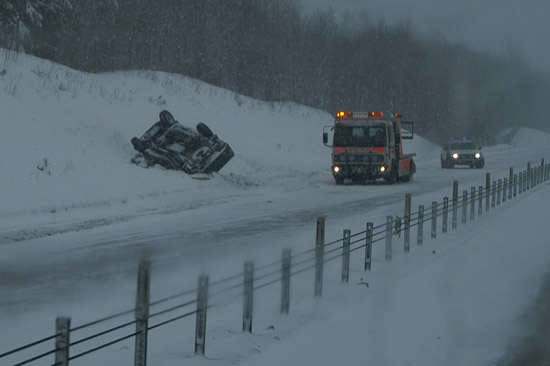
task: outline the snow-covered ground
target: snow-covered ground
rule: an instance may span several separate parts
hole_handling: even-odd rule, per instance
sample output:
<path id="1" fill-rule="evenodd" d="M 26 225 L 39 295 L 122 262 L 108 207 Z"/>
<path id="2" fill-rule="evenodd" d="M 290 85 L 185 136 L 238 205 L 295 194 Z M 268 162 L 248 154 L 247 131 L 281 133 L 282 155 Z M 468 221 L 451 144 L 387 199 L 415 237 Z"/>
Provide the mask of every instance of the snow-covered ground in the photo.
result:
<path id="1" fill-rule="evenodd" d="M 81 73 L 41 59 L 0 51 L 1 169 L 0 241 L 1 313 L 0 353 L 53 333 L 55 316 L 70 315 L 74 326 L 133 308 L 137 260 L 145 254 L 153 261 L 152 300 L 194 287 L 198 274 L 209 273 L 214 281 L 239 272 L 245 259 L 255 259 L 258 266 L 280 257 L 282 247 L 299 252 L 313 247 L 316 216 L 327 217 L 327 241 L 341 237 L 342 230 L 363 231 L 366 220 L 381 224 L 387 215 L 402 215 L 404 193 L 413 193 L 413 208 L 450 195 L 452 180 L 459 180 L 460 190 L 484 184 L 487 171 L 495 179 L 507 177 L 509 166 L 517 172 L 550 157 L 550 135 L 522 128 L 510 144 L 482 148 L 487 161 L 485 169 L 439 169 L 439 147 L 419 137 L 405 143 L 405 152 L 416 152 L 418 172 L 409 184 L 335 186 L 329 171 L 330 150 L 321 144 L 322 127 L 333 122 L 329 113 L 290 103 L 264 103 L 178 75 L 144 71 L 94 75 Z M 545 183 L 474 221 L 434 240 L 425 239 L 423 247 L 413 246 L 408 254 L 402 253 L 401 239 L 396 239 L 394 260 L 386 264 L 382 246 L 375 247 L 372 273 L 362 272 L 362 254 L 354 254 L 349 285 L 340 285 L 338 260 L 327 266 L 322 299 L 313 299 L 313 274 L 304 274 L 293 286 L 289 316 L 278 315 L 278 284 L 257 293 L 253 335 L 240 333 L 242 310 L 238 302 L 209 312 L 206 358 L 193 357 L 194 318 L 150 332 L 149 364 L 227 365 L 231 364 L 292 365 L 488 365 L 502 355 L 515 337 L 530 333 L 519 321 L 535 297 L 541 277 L 547 270 L 549 227 L 546 223 L 550 191 Z M 130 138 L 141 135 L 165 108 L 190 128 L 202 121 L 231 146 L 237 155 L 209 180 L 194 180 L 182 172 L 139 167 L 129 162 L 134 153 Z M 128 341 L 73 361 L 78 365 L 133 364 L 133 341 Z"/>

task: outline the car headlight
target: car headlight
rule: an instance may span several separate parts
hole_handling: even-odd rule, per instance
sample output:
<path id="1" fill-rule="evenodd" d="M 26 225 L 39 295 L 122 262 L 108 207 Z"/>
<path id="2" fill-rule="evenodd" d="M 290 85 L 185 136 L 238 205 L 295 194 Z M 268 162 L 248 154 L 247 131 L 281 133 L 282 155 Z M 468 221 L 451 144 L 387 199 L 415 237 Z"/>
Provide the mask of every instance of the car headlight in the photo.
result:
<path id="1" fill-rule="evenodd" d="M 459 155 L 458 153 L 453 153 L 452 156 L 452 158 L 457 159 L 458 159 Z"/>
<path id="2" fill-rule="evenodd" d="M 385 166 L 381 166 L 380 168 L 380 172 L 382 172 L 382 173 L 386 171 L 386 167 Z"/>
<path id="3" fill-rule="evenodd" d="M 481 158 L 481 154 L 479 152 L 475 154 L 475 158 L 477 158 L 477 159 Z"/>
<path id="4" fill-rule="evenodd" d="M 339 166 L 335 166 L 334 165 L 333 170 L 335 173 L 339 173 L 340 172 L 340 168 Z"/>

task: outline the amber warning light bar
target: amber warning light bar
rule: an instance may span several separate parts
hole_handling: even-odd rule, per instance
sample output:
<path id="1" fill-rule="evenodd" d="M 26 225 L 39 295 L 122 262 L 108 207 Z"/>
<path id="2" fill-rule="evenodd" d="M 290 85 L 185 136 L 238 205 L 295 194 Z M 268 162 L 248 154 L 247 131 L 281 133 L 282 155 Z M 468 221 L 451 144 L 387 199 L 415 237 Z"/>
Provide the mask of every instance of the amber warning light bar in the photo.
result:
<path id="1" fill-rule="evenodd" d="M 384 113 L 382 112 L 357 112 L 345 111 L 341 111 L 337 113 L 336 114 L 336 118 L 369 118 L 380 119 L 384 118 Z M 395 113 L 394 116 L 396 118 L 400 118 L 401 114 L 399 113 Z"/>

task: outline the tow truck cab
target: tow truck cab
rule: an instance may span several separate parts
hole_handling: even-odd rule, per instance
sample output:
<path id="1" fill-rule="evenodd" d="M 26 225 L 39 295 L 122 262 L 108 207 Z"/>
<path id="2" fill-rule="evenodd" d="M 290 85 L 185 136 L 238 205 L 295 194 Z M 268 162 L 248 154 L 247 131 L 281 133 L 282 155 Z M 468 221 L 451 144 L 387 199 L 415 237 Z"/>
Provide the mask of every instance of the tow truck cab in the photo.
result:
<path id="1" fill-rule="evenodd" d="M 331 170 L 336 183 L 373 181 L 381 178 L 387 183 L 393 183 L 397 181 L 409 181 L 417 169 L 412 158 L 415 154 L 403 154 L 402 139 L 413 139 L 413 122 L 402 121 L 399 113 L 394 114 L 379 112 L 342 112 L 336 113 L 333 126 L 325 126 L 323 132 L 323 143 L 332 148 L 332 165 Z M 332 134 L 332 145 L 329 144 L 329 134 Z"/>

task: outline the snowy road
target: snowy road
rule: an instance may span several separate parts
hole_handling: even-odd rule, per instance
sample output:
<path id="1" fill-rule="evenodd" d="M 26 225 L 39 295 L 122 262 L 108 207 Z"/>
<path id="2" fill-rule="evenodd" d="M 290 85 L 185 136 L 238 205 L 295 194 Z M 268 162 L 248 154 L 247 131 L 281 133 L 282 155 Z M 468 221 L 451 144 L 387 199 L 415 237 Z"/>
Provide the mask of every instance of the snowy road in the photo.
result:
<path id="1" fill-rule="evenodd" d="M 540 164 L 541 156 L 550 156 L 549 151 L 513 149 L 504 145 L 485 150 L 487 164 L 483 170 L 459 168 L 449 170 L 440 169 L 438 158 L 417 159 L 418 170 L 413 182 L 388 186 L 382 184 L 338 186 L 334 185 L 330 176 L 325 175 L 312 182 L 304 182 L 302 187 L 277 190 L 262 188 L 250 189 L 237 196 L 227 197 L 225 201 L 195 202 L 180 210 L 175 206 L 168 206 L 145 213 L 109 216 L 109 210 L 105 210 L 106 216 L 86 219 L 81 222 L 98 222 L 102 224 L 81 230 L 70 230 L 38 238 L 2 244 L 1 274 L 4 279 L 0 285 L 1 292 L 0 309 L 12 313 L 33 311 L 53 300 L 75 302 L 92 287 L 97 289 L 108 288 L 114 282 L 125 281 L 130 292 L 134 284 L 137 262 L 142 255 L 152 258 L 156 273 L 184 272 L 194 278 L 199 271 L 210 267 L 209 262 L 231 257 L 244 260 L 246 256 L 255 256 L 266 248 L 301 245 L 307 247 L 313 243 L 315 220 L 317 216 L 325 216 L 327 220 L 327 238 L 337 238 L 343 228 L 361 231 L 364 225 L 348 227 L 349 223 L 373 221 L 377 224 L 382 223 L 386 215 L 402 215 L 404 194 L 412 192 L 414 212 L 420 203 L 427 209 L 433 200 L 441 201 L 443 196 L 451 196 L 452 180 L 459 180 L 459 192 L 485 184 L 485 175 L 489 171 L 494 179 L 508 177 L 509 167 L 514 167 L 515 172 L 525 169 L 529 160 L 533 166 Z M 61 212 L 56 228 L 65 228 Z M 79 227 L 78 222 L 71 221 L 70 227 Z M 32 233 L 33 227 L 24 229 Z M 41 254 L 29 256 L 29 252 Z"/>

